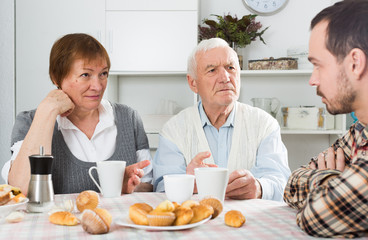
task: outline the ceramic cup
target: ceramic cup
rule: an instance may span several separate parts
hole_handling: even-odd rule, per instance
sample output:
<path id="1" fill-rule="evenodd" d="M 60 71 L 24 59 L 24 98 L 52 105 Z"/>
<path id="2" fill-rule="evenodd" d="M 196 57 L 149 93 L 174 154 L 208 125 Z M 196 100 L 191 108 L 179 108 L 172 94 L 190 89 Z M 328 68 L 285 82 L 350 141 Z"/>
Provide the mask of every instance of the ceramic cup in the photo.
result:
<path id="1" fill-rule="evenodd" d="M 228 181 L 228 168 L 206 167 L 203 168 L 195 168 L 195 174 L 196 182 L 199 198 L 202 199 L 206 197 L 215 197 L 223 202 L 225 197 L 226 189 Z"/>
<path id="2" fill-rule="evenodd" d="M 180 204 L 187 200 L 191 199 L 193 193 L 194 187 L 194 182 L 195 178 L 194 175 L 180 174 L 174 174 L 170 175 L 166 175 L 162 178 L 164 178 L 165 192 L 168 199 L 169 200 L 173 202 L 176 202 Z"/>
<path id="3" fill-rule="evenodd" d="M 102 161 L 95 164 L 98 166 L 94 166 L 89 169 L 89 175 L 100 191 L 104 197 L 117 197 L 121 195 L 122 187 L 123 182 L 126 163 L 125 161 Z M 96 169 L 98 174 L 100 184 L 98 184 L 92 174 L 92 169 Z"/>

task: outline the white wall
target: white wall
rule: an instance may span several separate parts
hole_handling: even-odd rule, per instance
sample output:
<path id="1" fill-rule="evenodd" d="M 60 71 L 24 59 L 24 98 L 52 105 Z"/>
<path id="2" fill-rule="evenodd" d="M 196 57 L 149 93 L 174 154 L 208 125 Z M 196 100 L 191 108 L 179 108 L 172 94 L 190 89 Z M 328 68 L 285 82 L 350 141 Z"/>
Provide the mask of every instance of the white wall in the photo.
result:
<path id="1" fill-rule="evenodd" d="M 0 110 L 0 168 L 10 157 L 10 136 L 15 114 L 14 107 L 14 82 L 15 78 L 14 63 L 14 0 L 1 0 L 0 5 L 0 52 L 0 102 L 1 105 Z M 3 180 L 0 176 L 0 183 L 3 183 Z"/>
<path id="2" fill-rule="evenodd" d="M 261 22 L 264 27 L 269 27 L 263 36 L 266 43 L 266 46 L 258 40 L 245 48 L 245 59 L 260 59 L 273 56 L 274 58 L 285 57 L 287 53 L 287 48 L 293 46 L 308 45 L 309 35 L 309 28 L 311 19 L 320 11 L 331 4 L 331 0 L 290 0 L 282 11 L 270 16 L 257 16 L 256 20 Z M 201 0 L 201 13 L 199 17 L 201 23 L 204 18 L 209 18 L 211 14 L 222 15 L 229 13 L 233 15 L 235 14 L 239 17 L 252 13 L 245 7 L 242 0 L 215 1 L 211 0 Z"/>

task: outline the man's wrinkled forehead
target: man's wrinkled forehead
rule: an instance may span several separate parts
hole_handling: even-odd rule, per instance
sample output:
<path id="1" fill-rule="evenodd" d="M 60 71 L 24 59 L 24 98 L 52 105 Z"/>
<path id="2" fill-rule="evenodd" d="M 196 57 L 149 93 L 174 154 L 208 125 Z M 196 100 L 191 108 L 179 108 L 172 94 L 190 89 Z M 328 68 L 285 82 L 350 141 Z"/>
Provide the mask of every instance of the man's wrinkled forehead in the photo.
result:
<path id="1" fill-rule="evenodd" d="M 201 51 L 196 54 L 196 60 L 199 68 L 199 66 L 200 66 L 205 69 L 218 66 L 221 65 L 227 66 L 228 65 L 234 65 L 238 62 L 236 53 L 229 47 L 216 47 L 218 48 L 213 48 L 205 51 Z"/>

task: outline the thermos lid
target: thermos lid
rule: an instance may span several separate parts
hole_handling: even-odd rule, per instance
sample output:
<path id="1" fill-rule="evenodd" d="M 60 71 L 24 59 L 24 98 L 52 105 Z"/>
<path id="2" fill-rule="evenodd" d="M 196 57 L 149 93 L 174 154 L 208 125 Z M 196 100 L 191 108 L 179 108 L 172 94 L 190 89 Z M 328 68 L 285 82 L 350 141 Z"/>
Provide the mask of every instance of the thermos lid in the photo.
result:
<path id="1" fill-rule="evenodd" d="M 52 155 L 45 155 L 44 153 L 43 146 L 41 146 L 40 149 L 40 154 L 38 155 L 33 155 L 29 156 L 31 172 L 31 174 L 51 174 L 52 167 L 53 157 Z"/>

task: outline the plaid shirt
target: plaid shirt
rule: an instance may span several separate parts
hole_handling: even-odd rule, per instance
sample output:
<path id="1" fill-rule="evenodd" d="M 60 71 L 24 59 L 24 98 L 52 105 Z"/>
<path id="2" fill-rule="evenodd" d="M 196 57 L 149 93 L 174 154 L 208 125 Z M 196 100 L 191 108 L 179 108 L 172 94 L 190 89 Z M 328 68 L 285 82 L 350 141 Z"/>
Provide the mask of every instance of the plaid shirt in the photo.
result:
<path id="1" fill-rule="evenodd" d="M 321 237 L 349 237 L 368 236 L 368 125 L 366 128 L 362 123 L 358 122 L 351 126 L 349 132 L 333 144 L 335 150 L 340 147 L 344 151 L 346 166 L 343 172 L 335 170 L 313 170 L 306 165 L 294 171 L 288 181 L 284 194 L 284 200 L 290 206 L 299 210 L 296 221 L 301 229 L 311 235 Z M 316 164 L 316 157 L 312 159 Z M 324 182 L 327 177 L 328 181 Z"/>

